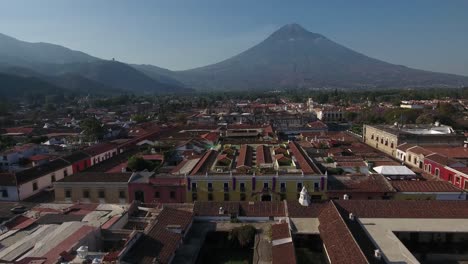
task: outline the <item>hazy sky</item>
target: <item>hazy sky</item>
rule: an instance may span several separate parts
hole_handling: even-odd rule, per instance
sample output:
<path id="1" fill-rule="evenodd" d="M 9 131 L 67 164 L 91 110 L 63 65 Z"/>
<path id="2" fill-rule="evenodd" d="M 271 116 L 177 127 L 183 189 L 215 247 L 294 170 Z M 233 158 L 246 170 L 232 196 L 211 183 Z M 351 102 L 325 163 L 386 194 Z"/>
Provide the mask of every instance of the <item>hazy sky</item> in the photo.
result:
<path id="1" fill-rule="evenodd" d="M 282 25 L 297 22 L 310 31 L 323 34 L 334 41 L 367 55 L 393 63 L 429 70 L 468 75 L 468 0 L 410 0 L 358 0 L 354 1 L 270 0 L 171 0 L 165 1 L 147 0 L 124 1 L 116 0 L 0 0 L 0 32 L 30 42 L 47 42 L 61 45 L 107 59 L 114 57 L 120 61 L 151 64 L 175 70 L 186 69 L 216 62 L 232 56 L 258 43 Z"/>

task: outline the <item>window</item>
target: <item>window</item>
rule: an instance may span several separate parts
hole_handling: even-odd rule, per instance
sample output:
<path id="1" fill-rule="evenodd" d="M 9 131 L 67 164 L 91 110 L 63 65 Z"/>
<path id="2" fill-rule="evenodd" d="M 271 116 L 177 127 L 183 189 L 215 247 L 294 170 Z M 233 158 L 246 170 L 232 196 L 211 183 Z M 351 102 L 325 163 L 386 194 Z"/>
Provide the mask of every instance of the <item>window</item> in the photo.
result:
<path id="1" fill-rule="evenodd" d="M 175 199 L 176 198 L 176 194 L 175 191 L 170 191 L 170 197 L 171 199 Z"/>
<path id="2" fill-rule="evenodd" d="M 208 193 L 208 201 L 213 201 L 213 193 Z"/>
<path id="3" fill-rule="evenodd" d="M 457 176 L 455 179 L 455 182 L 456 184 L 460 184 L 460 177 Z"/>
<path id="4" fill-rule="evenodd" d="M 298 182 L 297 185 L 297 191 L 300 192 L 302 190 L 303 186 L 302 182 Z"/>
<path id="5" fill-rule="evenodd" d="M 320 183 L 316 182 L 314 184 L 314 191 L 319 191 L 319 184 Z"/>
<path id="6" fill-rule="evenodd" d="M 87 198 L 86 199 L 90 198 L 90 194 L 89 190 L 83 190 L 83 198 Z"/>
<path id="7" fill-rule="evenodd" d="M 394 148 L 394 142 L 392 140 L 390 147 L 393 148 Z"/>
<path id="8" fill-rule="evenodd" d="M 265 191 L 267 191 L 269 187 L 268 184 L 268 182 L 264 182 L 263 185 L 264 192 Z"/>
<path id="9" fill-rule="evenodd" d="M 229 183 L 224 183 L 224 192 L 228 192 L 229 190 Z"/>
<path id="10" fill-rule="evenodd" d="M 280 192 L 286 192 L 286 184 L 287 183 L 284 182 L 280 183 Z"/>
<path id="11" fill-rule="evenodd" d="M 51 177 L 51 182 L 55 182 L 56 180 L 55 174 L 52 174 Z"/>
<path id="12" fill-rule="evenodd" d="M 160 192 L 158 191 L 157 190 L 154 194 L 154 198 L 159 199 L 160 197 Z"/>
<path id="13" fill-rule="evenodd" d="M 71 198 L 72 194 L 72 193 L 71 189 L 66 189 L 65 192 L 65 198 Z"/>
<path id="14" fill-rule="evenodd" d="M 374 134 L 372 134 L 371 137 L 372 141 L 374 138 Z"/>
<path id="15" fill-rule="evenodd" d="M 241 182 L 240 185 L 240 192 L 245 192 L 246 191 L 245 188 L 245 183 Z"/>
<path id="16" fill-rule="evenodd" d="M 102 190 L 98 190 L 98 196 L 100 199 L 104 199 L 105 197 L 105 191 L 101 189 Z"/>
<path id="17" fill-rule="evenodd" d="M 192 193 L 192 200 L 193 202 L 197 201 L 198 198 L 197 193 Z"/>
<path id="18" fill-rule="evenodd" d="M 68 172 L 65 168 L 65 170 L 63 170 L 63 174 L 65 178 L 66 177 L 68 176 Z"/>
<path id="19" fill-rule="evenodd" d="M 241 193 L 240 195 L 240 199 L 241 201 L 245 201 L 246 199 L 246 194 L 245 193 Z"/>
<path id="20" fill-rule="evenodd" d="M 229 193 L 224 193 L 224 201 L 229 201 Z"/>
<path id="21" fill-rule="evenodd" d="M 207 184 L 208 190 L 210 192 L 214 191 L 213 190 L 213 187 L 211 182 Z"/>
<path id="22" fill-rule="evenodd" d="M 438 177 L 440 173 L 439 168 L 436 168 L 435 171 L 435 176 L 437 176 Z"/>
<path id="23" fill-rule="evenodd" d="M 10 195 L 8 195 L 8 191 L 6 190 L 0 190 L 1 196 L 2 198 L 6 198 Z"/>
<path id="24" fill-rule="evenodd" d="M 119 199 L 126 199 L 126 191 L 124 190 L 120 190 L 119 193 Z"/>
<path id="25" fill-rule="evenodd" d="M 197 183 L 196 182 L 192 182 L 191 184 L 192 192 L 197 192 Z"/>
<path id="26" fill-rule="evenodd" d="M 34 191 L 38 190 L 38 183 L 37 182 L 33 182 L 32 186 L 33 190 Z"/>

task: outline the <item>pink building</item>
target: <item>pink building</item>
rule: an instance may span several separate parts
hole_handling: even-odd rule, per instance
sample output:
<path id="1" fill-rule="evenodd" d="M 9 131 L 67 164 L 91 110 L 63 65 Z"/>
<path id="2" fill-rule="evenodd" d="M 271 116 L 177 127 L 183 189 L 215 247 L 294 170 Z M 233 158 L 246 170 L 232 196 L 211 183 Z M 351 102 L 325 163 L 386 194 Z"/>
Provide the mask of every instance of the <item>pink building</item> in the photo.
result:
<path id="1" fill-rule="evenodd" d="M 157 175 L 153 172 L 136 172 L 131 175 L 128 185 L 129 201 L 137 200 L 146 203 L 184 203 L 186 200 L 186 181 L 184 177 L 179 177 L 171 175 Z"/>

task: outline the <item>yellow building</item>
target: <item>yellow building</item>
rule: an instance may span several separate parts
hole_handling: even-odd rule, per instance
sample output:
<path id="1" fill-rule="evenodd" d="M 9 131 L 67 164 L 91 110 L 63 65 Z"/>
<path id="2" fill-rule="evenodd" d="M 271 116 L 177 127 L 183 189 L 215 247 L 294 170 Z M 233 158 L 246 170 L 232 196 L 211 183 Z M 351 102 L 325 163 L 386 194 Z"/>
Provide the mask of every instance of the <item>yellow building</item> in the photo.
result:
<path id="1" fill-rule="evenodd" d="M 313 161 L 297 143 L 290 142 L 286 144 L 274 145 L 252 144 L 222 146 L 215 150 L 209 150 L 199 159 L 185 161 L 173 171 L 174 175 L 185 175 L 187 187 L 186 194 L 187 202 L 202 201 L 268 201 L 297 200 L 303 187 L 307 188 L 312 199 L 325 199 L 327 176 L 320 171 Z"/>
<path id="2" fill-rule="evenodd" d="M 107 203 L 124 204 L 129 202 L 128 195 L 128 181 L 132 173 L 113 173 L 91 172 L 80 173 L 74 174 L 54 183 L 55 201 L 59 202 L 102 203 Z"/>

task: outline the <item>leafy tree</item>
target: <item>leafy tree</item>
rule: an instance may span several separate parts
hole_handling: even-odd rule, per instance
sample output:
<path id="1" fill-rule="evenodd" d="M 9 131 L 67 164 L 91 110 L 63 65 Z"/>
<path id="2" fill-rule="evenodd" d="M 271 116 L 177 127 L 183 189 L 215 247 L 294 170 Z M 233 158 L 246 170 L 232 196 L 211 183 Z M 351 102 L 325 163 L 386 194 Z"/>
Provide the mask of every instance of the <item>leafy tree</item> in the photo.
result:
<path id="1" fill-rule="evenodd" d="M 253 242 L 255 238 L 256 230 L 252 225 L 244 225 L 239 227 L 233 228 L 230 232 L 229 236 L 229 240 L 233 241 L 237 241 L 240 246 L 241 247 L 245 247 L 249 246 Z"/>
<path id="2" fill-rule="evenodd" d="M 153 171 L 160 165 L 158 162 L 154 162 L 145 160 L 141 157 L 136 156 L 132 156 L 128 161 L 127 166 L 133 171 L 142 171 L 144 170 Z"/>
<path id="3" fill-rule="evenodd" d="M 147 121 L 147 117 L 143 115 L 137 114 L 134 115 L 130 118 L 137 123 L 142 123 Z"/>
<path id="4" fill-rule="evenodd" d="M 82 121 L 81 120 L 80 127 L 84 130 L 84 134 L 89 141 L 94 141 L 102 138 L 105 132 L 100 121 L 95 118 L 89 118 Z"/>

